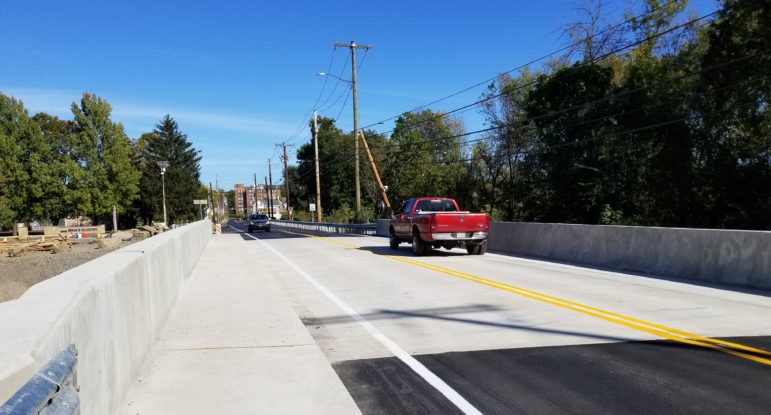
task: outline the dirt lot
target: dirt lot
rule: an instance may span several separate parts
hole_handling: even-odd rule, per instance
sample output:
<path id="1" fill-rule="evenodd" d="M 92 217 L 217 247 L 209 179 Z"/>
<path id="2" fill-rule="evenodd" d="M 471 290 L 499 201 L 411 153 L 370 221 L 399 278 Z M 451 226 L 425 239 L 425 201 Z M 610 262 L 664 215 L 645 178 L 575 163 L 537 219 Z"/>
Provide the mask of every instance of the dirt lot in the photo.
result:
<path id="1" fill-rule="evenodd" d="M 56 255 L 49 251 L 27 251 L 16 257 L 10 257 L 6 254 L 0 254 L 0 302 L 6 301 L 17 298 L 33 285 L 112 251 L 107 249 L 99 249 L 95 239 L 86 239 L 82 240 L 72 240 L 72 248 Z M 121 247 L 134 242 L 122 242 Z"/>

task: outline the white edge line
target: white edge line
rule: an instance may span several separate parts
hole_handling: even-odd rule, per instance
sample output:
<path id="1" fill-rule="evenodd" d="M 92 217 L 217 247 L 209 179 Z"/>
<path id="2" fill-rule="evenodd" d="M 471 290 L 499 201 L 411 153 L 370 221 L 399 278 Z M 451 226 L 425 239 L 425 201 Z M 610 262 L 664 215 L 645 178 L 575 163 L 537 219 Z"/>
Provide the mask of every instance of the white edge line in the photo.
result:
<path id="1" fill-rule="evenodd" d="M 457 407 L 466 414 L 483 414 L 445 382 L 376 328 L 368 321 L 319 282 L 297 266 L 282 254 L 263 241 L 230 225 L 227 226 L 253 239 L 258 241 L 280 258 L 353 319 L 358 322 L 361 326 L 398 358 L 443 395 Z"/>

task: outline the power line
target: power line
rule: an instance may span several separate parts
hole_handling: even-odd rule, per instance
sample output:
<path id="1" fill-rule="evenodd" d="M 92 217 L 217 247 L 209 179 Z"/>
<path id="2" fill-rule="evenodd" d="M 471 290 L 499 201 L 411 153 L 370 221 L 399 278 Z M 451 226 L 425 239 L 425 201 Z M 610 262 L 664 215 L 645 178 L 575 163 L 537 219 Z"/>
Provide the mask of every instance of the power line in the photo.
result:
<path id="1" fill-rule="evenodd" d="M 318 111 L 321 112 L 325 111 L 333 107 L 345 96 L 349 95 L 351 88 L 350 86 L 347 86 L 330 105 L 323 108 L 319 108 Z"/>
<path id="2" fill-rule="evenodd" d="M 710 117 L 714 115 L 752 105 L 764 105 L 768 102 L 758 100 L 717 111 L 693 115 L 614 133 L 585 140 L 551 146 L 551 149 L 573 146 L 596 140 L 644 131 L 694 119 Z M 639 88 L 635 90 L 622 92 L 613 96 L 587 102 L 580 105 L 561 109 L 537 116 L 539 117 L 553 116 L 559 112 L 565 112 L 593 105 L 606 99 L 617 99 L 640 91 L 671 82 L 721 67 L 733 63 L 768 53 L 766 51 L 754 55 L 742 57 L 691 73 L 671 78 L 665 81 Z M 672 28 L 666 31 L 618 49 L 611 54 L 653 39 L 712 16 L 718 12 L 714 12 L 703 16 Z M 474 135 L 511 126 L 513 122 L 449 137 L 441 138 L 433 141 L 444 140 Z M 323 160 L 333 163 L 348 153 L 347 151 L 329 155 Z M 577 125 L 584 124 L 623 114 L 619 113 L 609 115 L 593 120 L 584 120 Z M 447 163 L 453 163 L 463 161 L 472 161 L 472 158 L 455 161 L 428 162 L 428 164 Z M 479 101 L 475 104 L 505 95 L 502 93 Z M 494 138 L 489 137 L 483 139 L 468 141 L 463 146 L 473 142 Z M 521 154 L 534 153 L 533 149 L 513 154 Z M 524 122 L 535 119 L 535 116 L 525 120 L 519 120 L 516 122 Z M 643 108 L 638 108 L 624 113 L 643 110 Z M 303 178 L 308 176 L 307 172 L 299 176 Z M 611 55 L 607 54 L 597 60 Z M 739 83 L 731 86 L 736 86 L 745 83 Z M 659 105 L 646 107 L 651 108 Z M 554 75 L 548 78 L 555 78 Z"/>
<path id="3" fill-rule="evenodd" d="M 347 92 L 351 91 L 352 87 L 349 87 L 347 91 L 346 90 L 346 96 L 344 101 L 337 115 L 336 120 L 340 119 L 341 116 L 347 104 L 350 94 L 347 93 Z"/>
<path id="4" fill-rule="evenodd" d="M 771 53 L 771 49 L 764 51 L 723 62 L 703 69 L 672 77 L 659 82 L 634 89 L 621 92 L 578 104 L 565 108 L 555 110 L 535 116 L 523 118 L 515 122 L 523 124 L 529 122 L 556 116 L 572 111 L 583 109 L 603 102 L 628 96 L 656 87 L 660 86 L 722 68 L 733 63 L 741 62 Z M 511 126 L 513 123 L 505 123 L 481 130 L 478 132 L 486 132 L 505 128 Z M 456 137 L 441 137 L 427 140 L 414 144 L 419 146 Z M 382 148 L 382 146 L 376 143 L 372 143 L 369 148 Z M 605 116 L 610 117 L 617 115 L 622 115 L 622 113 Z M 626 109 L 625 114 L 631 111 Z M 736 86 L 739 84 L 735 84 L 731 86 Z"/>
<path id="5" fill-rule="evenodd" d="M 518 124 L 522 124 L 549 116 L 553 116 L 556 112 L 562 112 L 566 109 L 558 110 L 558 111 L 518 120 L 482 129 L 424 141 L 417 143 L 410 143 L 409 146 L 419 148 L 431 142 L 451 140 L 502 129 Z M 582 120 L 578 122 L 562 126 L 566 128 L 574 127 L 615 117 L 662 106 L 666 103 L 662 103 L 630 110 L 626 110 L 590 120 Z M 668 81 L 681 79 L 708 71 L 721 68 L 727 64 L 745 60 L 770 53 L 771 51 L 766 51 L 760 53 L 739 58 L 713 66 L 703 70 L 672 78 Z M 751 82 L 744 81 L 713 90 L 716 91 L 730 90 L 738 87 L 752 85 L 760 82 L 763 80 L 756 80 Z M 608 97 L 610 99 L 622 97 L 653 87 L 667 83 L 662 82 L 656 84 Z M 466 147 L 474 143 L 496 139 L 495 135 L 462 142 L 460 147 Z M 350 149 L 346 149 L 346 151 L 335 153 L 336 157 L 327 157 L 326 162 L 345 156 L 349 155 Z M 569 107 L 570 110 L 595 104 L 597 100 L 593 100 L 578 106 Z M 715 113 L 737 108 L 732 108 L 710 113 L 694 115 L 690 118 L 697 118 L 701 116 L 709 116 Z M 629 130 L 618 134 L 628 133 L 646 130 L 651 126 L 645 126 L 638 129 Z M 391 152 L 397 151 L 403 147 L 401 144 L 396 147 L 390 147 L 385 150 Z M 439 165 L 447 162 L 432 162 Z M 515 151 L 512 155 L 523 154 Z M 580 142 L 575 142 L 568 145 L 580 144 Z M 673 120 L 685 120 L 689 117 Z M 666 126 L 674 122 L 665 122 Z M 374 147 L 375 142 L 369 146 Z M 472 159 L 461 159 L 467 161 Z M 660 124 L 653 124 L 654 127 Z"/>
<path id="6" fill-rule="evenodd" d="M 633 47 L 668 34 L 693 24 L 711 17 L 719 13 L 719 11 L 715 11 L 671 28 L 664 31 L 636 41 L 601 55 L 591 60 L 576 65 L 571 68 L 577 68 L 591 65 L 613 55 Z M 543 80 L 539 79 L 518 86 L 515 88 L 491 95 L 471 103 L 455 109 L 437 114 L 433 117 L 408 124 L 402 127 L 408 127 L 421 124 L 436 119 L 440 119 L 457 112 L 471 108 L 488 101 L 530 87 Z M 565 75 L 564 74 L 555 74 L 545 77 L 545 79 L 555 79 Z M 395 128 L 382 133 L 385 134 L 393 132 Z M 378 124 L 372 124 L 366 127 L 377 125 Z"/>
<path id="7" fill-rule="evenodd" d="M 328 79 L 325 77 L 323 85 L 321 90 L 314 103 L 309 110 L 307 110 L 301 122 L 295 131 L 288 139 L 290 141 L 296 137 L 302 129 L 305 124 L 308 120 L 309 115 L 312 110 L 316 108 L 316 106 L 319 102 L 326 88 L 327 83 Z M 336 51 L 336 48 L 333 48 L 332 53 L 328 67 L 328 71 L 330 70 L 333 64 Z"/>
<path id="8" fill-rule="evenodd" d="M 619 132 L 599 136 L 584 140 L 579 140 L 568 143 L 556 144 L 549 147 L 549 150 L 570 147 L 588 143 L 594 141 L 650 130 L 676 124 L 682 122 L 707 118 L 722 113 L 728 112 L 747 107 L 767 104 L 768 100 L 754 100 L 730 107 L 701 114 L 696 114 L 631 129 L 626 130 Z M 433 161 L 413 163 L 419 165 L 451 164 L 474 161 L 474 157 L 447 161 Z M 511 153 L 512 156 L 538 153 L 544 150 L 522 150 Z M 461 134 L 457 136 L 465 136 L 491 130 L 489 129 L 482 130 Z M 482 141 L 490 138 L 485 138 L 475 141 Z"/>
<path id="9" fill-rule="evenodd" d="M 344 73 L 350 61 L 350 55 L 348 55 L 341 70 L 339 74 L 335 79 L 335 83 L 333 88 L 327 98 L 319 107 L 325 107 L 333 95 L 336 90 L 338 85 L 342 82 L 341 79 L 344 75 Z M 329 78 L 326 75 L 325 78 Z M 336 101 L 339 101 L 339 97 Z"/>
<path id="10" fill-rule="evenodd" d="M 638 19 L 645 17 L 673 4 L 679 0 L 671 0 L 666 3 L 654 8 L 647 12 L 633 17 L 628 18 L 614 26 L 605 29 L 548 54 L 532 60 L 515 68 L 502 73 L 466 88 L 410 110 L 369 125 L 362 127 L 364 129 L 395 119 L 407 113 L 412 113 L 451 98 L 478 87 L 487 84 L 496 80 L 503 74 L 510 74 L 514 72 L 525 68 L 535 63 L 580 45 L 585 42 L 610 31 L 615 30 Z"/>

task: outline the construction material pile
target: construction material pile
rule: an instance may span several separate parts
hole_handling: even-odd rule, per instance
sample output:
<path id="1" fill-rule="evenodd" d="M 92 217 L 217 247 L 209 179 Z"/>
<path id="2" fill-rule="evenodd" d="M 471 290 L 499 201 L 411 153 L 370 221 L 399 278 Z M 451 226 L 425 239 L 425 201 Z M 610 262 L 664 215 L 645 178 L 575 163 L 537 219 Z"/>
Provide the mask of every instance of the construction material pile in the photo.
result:
<path id="1" fill-rule="evenodd" d="M 39 238 L 31 238 L 21 239 L 17 237 L 4 237 L 0 239 L 0 254 L 6 253 L 10 256 L 17 256 L 28 250 L 33 251 L 50 251 L 57 253 L 70 248 L 72 244 L 64 237 L 60 236 L 50 237 L 43 236 Z"/>

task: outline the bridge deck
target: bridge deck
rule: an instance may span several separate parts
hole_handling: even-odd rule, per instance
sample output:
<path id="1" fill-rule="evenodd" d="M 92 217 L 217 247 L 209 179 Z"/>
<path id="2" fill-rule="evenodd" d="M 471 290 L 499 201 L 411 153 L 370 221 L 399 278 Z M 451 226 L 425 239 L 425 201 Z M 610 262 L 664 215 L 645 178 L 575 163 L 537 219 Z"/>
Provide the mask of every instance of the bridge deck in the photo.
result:
<path id="1" fill-rule="evenodd" d="M 416 258 L 407 246 L 391 251 L 385 238 L 356 235 L 332 235 L 275 227 L 271 233 L 244 234 L 235 222 L 210 243 L 123 407 L 123 414 L 184 413 L 365 413 L 369 414 L 464 413 L 506 414 L 515 413 L 768 413 L 771 359 L 771 296 L 766 292 L 749 292 L 500 255 L 468 256 L 464 250 L 436 250 L 429 256 Z"/>

